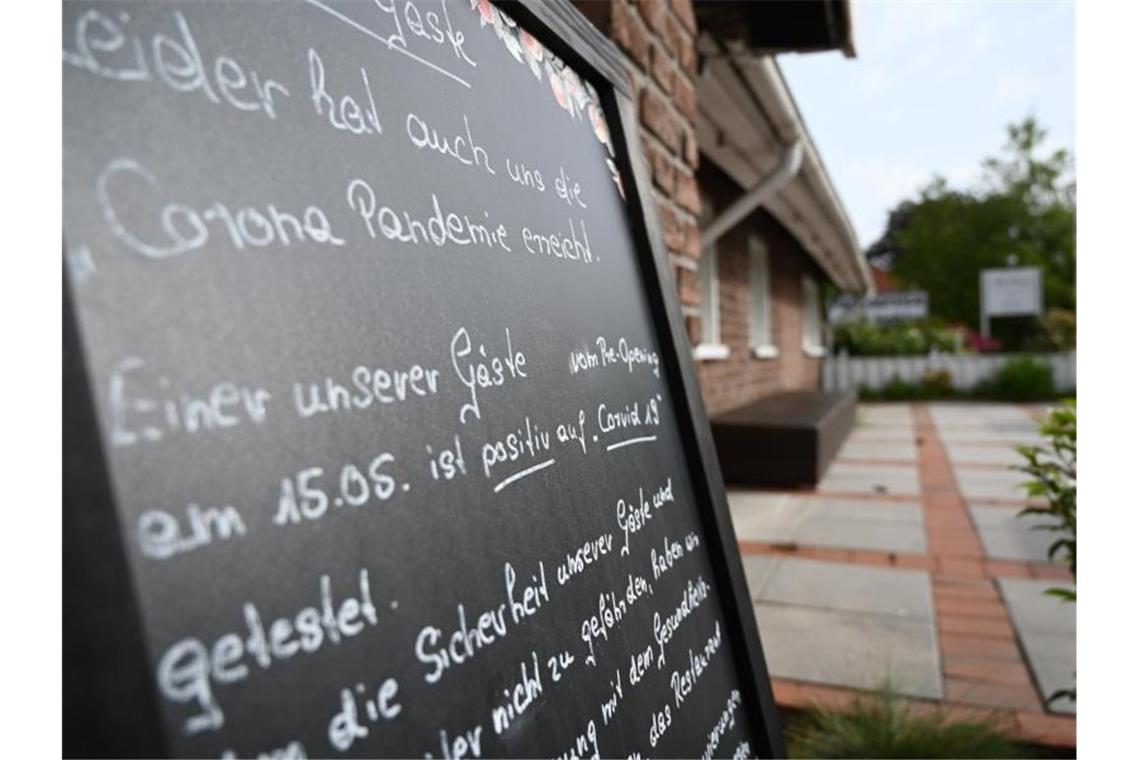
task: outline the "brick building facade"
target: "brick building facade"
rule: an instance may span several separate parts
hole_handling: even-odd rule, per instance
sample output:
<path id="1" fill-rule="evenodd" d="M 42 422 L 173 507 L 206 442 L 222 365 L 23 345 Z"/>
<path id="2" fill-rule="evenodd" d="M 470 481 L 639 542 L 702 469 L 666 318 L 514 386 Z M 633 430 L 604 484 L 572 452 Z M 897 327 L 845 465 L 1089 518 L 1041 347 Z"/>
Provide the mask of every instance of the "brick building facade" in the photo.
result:
<path id="1" fill-rule="evenodd" d="M 770 214 L 758 209 L 749 217 L 729 231 L 705 255 L 717 256 L 718 299 L 720 330 L 719 343 L 729 350 L 723 358 L 698 360 L 698 371 L 707 411 L 713 415 L 774 392 L 792 390 L 812 390 L 819 386 L 821 359 L 803 350 L 805 304 L 802 283 L 804 277 L 820 279 L 818 267 L 801 251 L 797 242 Z M 758 353 L 751 317 L 757 295 L 749 259 L 749 250 L 758 238 L 767 249 L 770 312 L 769 351 Z M 711 216 L 730 202 L 735 186 L 711 165 L 698 172 L 707 208 L 704 216 Z"/>
<path id="2" fill-rule="evenodd" d="M 696 174 L 701 156 L 696 132 L 698 113 L 697 91 L 696 18 L 691 0 L 580 0 L 574 5 L 621 48 L 641 119 L 642 147 L 652 173 L 660 222 L 683 305 L 698 306 L 700 297 L 697 281 L 697 262 L 701 253 L 698 219 L 702 209 Z M 689 324 L 691 337 L 697 336 L 698 324 Z"/>
<path id="3" fill-rule="evenodd" d="M 819 388 L 823 317 L 819 295 L 826 280 L 847 291 L 865 291 L 871 282 L 849 223 L 771 55 L 762 55 L 768 66 L 757 68 L 742 62 L 759 54 L 745 46 L 741 20 L 765 4 L 697 3 L 687 0 L 582 0 L 574 4 L 621 49 L 639 110 L 644 154 L 651 169 L 659 216 L 699 374 L 707 411 L 713 415 L 778 391 Z M 702 246 L 702 232 L 751 187 L 775 171 L 787 149 L 798 142 L 807 146 L 795 176 L 710 244 Z M 715 29 L 701 29 L 701 17 L 715 18 Z"/>

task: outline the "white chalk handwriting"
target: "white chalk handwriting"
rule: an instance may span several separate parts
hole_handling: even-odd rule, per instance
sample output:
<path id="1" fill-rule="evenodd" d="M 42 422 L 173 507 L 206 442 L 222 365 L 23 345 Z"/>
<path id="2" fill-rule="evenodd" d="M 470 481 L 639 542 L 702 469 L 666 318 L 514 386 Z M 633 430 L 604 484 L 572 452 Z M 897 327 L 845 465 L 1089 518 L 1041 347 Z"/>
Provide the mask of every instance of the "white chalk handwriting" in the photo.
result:
<path id="1" fill-rule="evenodd" d="M 337 645 L 359 635 L 368 627 L 376 627 L 380 621 L 372 599 L 367 568 L 358 573 L 358 595 L 346 597 L 334 605 L 330 576 L 322 575 L 319 582 L 320 599 L 317 605 L 304 607 L 293 616 L 277 618 L 265 626 L 257 606 L 248 601 L 242 608 L 245 625 L 244 633 L 232 632 L 221 635 L 209 645 L 197 637 L 184 638 L 167 647 L 159 658 L 156 670 L 157 685 L 162 696 L 175 704 L 191 706 L 193 714 L 182 722 L 182 733 L 189 735 L 220 729 L 225 723 L 224 713 L 215 694 L 215 687 L 242 681 L 249 677 L 252 664 L 265 669 L 282 660 L 316 652 L 328 645 Z"/>
<path id="2" fill-rule="evenodd" d="M 113 234 L 132 251 L 150 259 L 162 259 L 203 249 L 215 237 L 227 242 L 237 250 L 308 243 L 343 247 L 345 241 L 335 235 L 324 211 L 317 205 L 308 205 L 298 213 L 281 209 L 271 203 L 259 208 L 251 205 L 231 207 L 219 201 L 200 208 L 173 201 L 164 203 L 156 215 L 156 222 L 166 240 L 159 242 L 148 242 L 126 225 L 111 197 L 112 180 L 125 181 L 129 176 L 142 181 L 144 185 L 135 187 L 135 195 L 152 196 L 159 180 L 145 165 L 130 157 L 119 157 L 110 161 L 96 179 L 95 194 L 103 217 Z"/>
<path id="3" fill-rule="evenodd" d="M 159 83 L 179 93 L 198 93 L 212 103 L 227 105 L 239 111 L 258 112 L 274 120 L 277 116 L 277 98 L 288 98 L 289 90 L 275 79 L 265 78 L 228 55 L 215 56 L 212 66 L 208 66 L 184 15 L 179 10 L 172 13 L 177 35 L 129 33 L 124 28 L 132 22 L 129 12 L 121 11 L 112 16 L 97 9 L 89 9 L 78 15 L 74 28 L 74 50 L 63 50 L 63 63 L 85 70 L 102 78 L 129 83 Z"/>

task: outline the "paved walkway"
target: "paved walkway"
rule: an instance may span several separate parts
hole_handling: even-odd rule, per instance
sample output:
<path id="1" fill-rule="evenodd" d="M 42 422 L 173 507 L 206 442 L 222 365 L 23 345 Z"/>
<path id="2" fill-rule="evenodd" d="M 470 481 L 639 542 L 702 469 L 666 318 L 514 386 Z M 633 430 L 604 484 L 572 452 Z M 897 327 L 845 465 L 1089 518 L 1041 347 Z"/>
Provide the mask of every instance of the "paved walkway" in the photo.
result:
<path id="1" fill-rule="evenodd" d="M 1030 741 L 1075 747 L 1075 705 L 1071 702 L 1044 703 L 1044 697 L 1073 683 L 1075 664 L 1075 609 L 1041 593 L 1048 587 L 1071 583 L 1066 568 L 1045 561 L 1051 533 L 1031 530 L 1032 522 L 1015 516 L 1027 500 L 1018 486 L 1025 478 L 1009 466 L 1020 461 L 1013 446 L 1038 441 L 1037 422 L 1045 407 L 1001 404 L 919 403 L 860 405 L 855 429 L 817 489 L 785 492 L 730 489 L 729 501 L 778 703 L 793 707 L 844 703 L 860 690 L 874 690 L 887 682 L 921 706 L 940 707 L 965 716 L 995 715 L 1015 734 Z"/>

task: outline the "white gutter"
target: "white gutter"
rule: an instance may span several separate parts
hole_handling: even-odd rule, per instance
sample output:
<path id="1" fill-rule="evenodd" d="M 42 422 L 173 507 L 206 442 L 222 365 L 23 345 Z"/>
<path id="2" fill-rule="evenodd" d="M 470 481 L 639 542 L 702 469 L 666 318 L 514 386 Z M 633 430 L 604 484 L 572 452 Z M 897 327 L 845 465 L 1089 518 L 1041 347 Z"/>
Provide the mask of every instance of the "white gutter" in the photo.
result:
<path id="1" fill-rule="evenodd" d="M 868 295 L 874 292 L 874 282 L 867 262 L 845 207 L 838 195 L 825 166 L 809 134 L 806 138 L 809 150 L 807 174 L 816 177 L 825 197 L 822 200 L 831 207 L 840 226 L 840 234 L 848 239 L 856 252 L 854 258 L 858 276 L 862 281 Z M 797 127 L 797 133 L 801 135 L 807 134 L 807 127 L 792 96 L 786 80 L 774 57 L 769 56 L 759 61 L 760 66 L 765 70 L 765 74 L 776 87 L 776 93 L 781 106 L 785 113 L 793 114 Z M 853 6 L 849 12 L 854 13 Z"/>
<path id="2" fill-rule="evenodd" d="M 763 101 L 766 94 L 775 97 L 775 111 L 787 121 L 779 125 L 806 143 L 805 180 L 809 178 L 814 182 L 805 182 L 808 192 L 818 197 L 824 209 L 828 207 L 836 222 L 826 222 L 839 233 L 841 249 L 848 246 L 854 257 L 844 256 L 848 264 L 854 264 L 856 278 L 862 281 L 865 292 L 873 291 L 873 279 L 846 210 L 830 178 L 776 60 L 773 56 L 751 59 L 756 70 L 770 87 L 766 92 L 756 92 L 757 96 Z M 814 183 L 822 190 L 822 196 L 810 186 Z"/>
<path id="3" fill-rule="evenodd" d="M 697 88 L 701 106 L 698 131 L 702 152 L 743 188 L 759 187 L 773 156 L 781 162 L 781 152 L 798 141 L 802 143 L 802 163 L 796 174 L 775 193 L 769 192 L 761 203 L 794 237 L 825 274 L 845 292 L 865 292 L 873 287 L 872 277 L 853 228 L 776 61 L 770 56 L 759 57 L 738 41 L 721 41 L 705 33 L 700 36 L 700 49 L 706 60 Z M 723 231 L 710 229 L 706 239 L 716 239 Z"/>
<path id="4" fill-rule="evenodd" d="M 712 245 L 729 230 L 755 210 L 768 197 L 779 190 L 797 175 L 802 165 L 804 153 L 804 142 L 797 138 L 786 150 L 779 166 L 770 174 L 762 178 L 753 188 L 742 195 L 720 214 L 702 231 L 700 241 L 702 250 Z"/>

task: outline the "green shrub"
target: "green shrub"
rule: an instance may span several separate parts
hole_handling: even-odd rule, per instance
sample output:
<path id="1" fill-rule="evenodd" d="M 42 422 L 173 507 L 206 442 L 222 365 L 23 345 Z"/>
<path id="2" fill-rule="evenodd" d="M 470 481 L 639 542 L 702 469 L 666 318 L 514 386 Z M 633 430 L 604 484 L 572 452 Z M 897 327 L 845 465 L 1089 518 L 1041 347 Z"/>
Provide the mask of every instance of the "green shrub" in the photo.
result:
<path id="1" fill-rule="evenodd" d="M 858 390 L 859 398 L 866 401 L 912 401 L 968 398 L 1009 401 L 1039 401 L 1056 399 L 1059 395 L 1053 381 L 1052 370 L 1048 364 L 1028 356 L 1010 358 L 994 376 L 978 383 L 972 389 L 964 391 L 955 389 L 950 371 L 931 369 L 926 371 L 919 382 L 906 381 L 895 375 L 878 390 L 861 385 Z"/>
<path id="2" fill-rule="evenodd" d="M 959 332 L 935 322 L 927 320 L 897 325 L 878 325 L 869 321 L 842 323 L 833 327 L 833 344 L 836 351 L 844 350 L 851 356 L 872 355 L 924 355 L 936 350 L 942 352 L 960 352 L 963 343 Z"/>
<path id="3" fill-rule="evenodd" d="M 921 385 L 905 381 L 898 377 L 892 377 L 879 392 L 883 400 L 894 401 L 899 401 L 912 400 L 920 398 L 922 394 L 922 389 Z"/>
<path id="4" fill-rule="evenodd" d="M 1005 735 L 995 721 L 952 721 L 942 712 L 921 715 L 909 708 L 888 689 L 876 694 L 856 699 L 847 711 L 837 711 L 815 706 L 791 723 L 786 732 L 792 758 L 1012 758 L 1025 756 L 1020 747 Z"/>
<path id="5" fill-rule="evenodd" d="M 891 378 L 881 389 L 875 390 L 863 385 L 858 389 L 859 399 L 870 401 L 908 401 L 955 398 L 962 394 L 954 388 L 952 374 L 946 370 L 928 370 L 922 377 L 921 382 L 912 382 L 903 380 L 897 376 Z"/>
<path id="6" fill-rule="evenodd" d="M 941 370 L 929 369 L 922 375 L 922 387 L 929 394 L 938 398 L 955 396 L 956 392 L 953 382 L 953 375 L 947 370 L 943 369 Z"/>
<path id="7" fill-rule="evenodd" d="M 1057 394 L 1050 365 L 1028 356 L 1010 358 L 993 377 L 977 384 L 973 395 L 982 398 L 1011 401 L 1024 401 L 1047 400 L 1055 398 Z"/>

